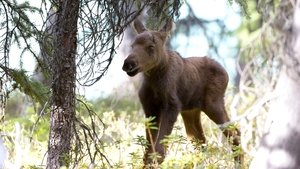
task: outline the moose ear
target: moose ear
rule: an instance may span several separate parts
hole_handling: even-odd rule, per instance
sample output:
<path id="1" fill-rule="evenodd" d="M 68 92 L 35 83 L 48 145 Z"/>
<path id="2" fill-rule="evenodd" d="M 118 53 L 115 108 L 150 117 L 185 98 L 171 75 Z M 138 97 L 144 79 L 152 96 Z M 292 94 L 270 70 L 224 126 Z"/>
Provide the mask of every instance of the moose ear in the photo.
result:
<path id="1" fill-rule="evenodd" d="M 171 32 L 173 27 L 173 23 L 172 19 L 167 19 L 165 24 L 160 30 L 160 32 Z"/>
<path id="2" fill-rule="evenodd" d="M 146 31 L 146 29 L 143 24 L 139 19 L 135 19 L 134 24 L 133 22 L 133 26 L 137 33 L 141 33 L 145 31 Z"/>

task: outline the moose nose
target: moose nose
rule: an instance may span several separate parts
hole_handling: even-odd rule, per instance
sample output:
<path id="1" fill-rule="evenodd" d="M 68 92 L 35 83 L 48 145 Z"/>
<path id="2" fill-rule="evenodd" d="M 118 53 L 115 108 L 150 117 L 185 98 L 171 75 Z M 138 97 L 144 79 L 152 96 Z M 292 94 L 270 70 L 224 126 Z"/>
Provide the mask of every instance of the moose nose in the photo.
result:
<path id="1" fill-rule="evenodd" d="M 129 72 L 133 70 L 137 65 L 136 60 L 135 62 L 133 58 L 129 56 L 127 59 L 125 59 L 122 69 L 127 72 Z"/>

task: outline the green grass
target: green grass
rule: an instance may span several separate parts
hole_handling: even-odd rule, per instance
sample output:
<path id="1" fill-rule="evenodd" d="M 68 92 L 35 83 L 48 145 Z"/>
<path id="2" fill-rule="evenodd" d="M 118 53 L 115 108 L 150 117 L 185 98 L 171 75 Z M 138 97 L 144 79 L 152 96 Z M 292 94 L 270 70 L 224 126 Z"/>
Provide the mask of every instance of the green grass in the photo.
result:
<path id="1" fill-rule="evenodd" d="M 112 168 L 116 169 L 131 168 L 142 168 L 143 164 L 143 154 L 146 143 L 145 138 L 145 129 L 143 113 L 136 110 L 129 111 L 122 111 L 119 107 L 118 112 L 112 111 L 104 111 L 108 109 L 99 109 L 94 113 L 100 117 L 99 119 L 94 118 L 96 133 L 99 139 L 97 143 L 103 156 L 97 155 L 95 159 L 95 163 L 91 165 L 91 161 L 87 151 L 87 147 L 82 146 L 82 148 L 74 147 L 75 151 L 81 154 L 81 159 L 78 163 L 78 168 L 87 168 L 92 165 L 96 168 Z M 235 168 L 231 147 L 220 131 L 217 126 L 213 123 L 203 114 L 202 121 L 207 141 L 206 145 L 200 147 L 189 141 L 186 137 L 185 131 L 181 117 L 178 118 L 171 136 L 164 140 L 168 147 L 165 161 L 158 168 L 206 169 Z M 9 152 L 9 163 L 27 168 L 45 168 L 48 137 L 49 121 L 49 117 L 45 116 L 36 123 L 38 116 L 29 108 L 24 116 L 6 118 L 4 124 L 1 129 L 5 133 L 4 140 Z M 89 126 L 92 124 L 87 112 L 80 108 L 77 111 L 77 117 L 83 121 Z M 248 168 L 250 158 L 246 153 L 245 165 L 240 168 Z M 95 151 L 94 144 L 90 143 L 88 148 L 92 151 Z M 82 129 L 78 132 L 79 137 L 84 140 Z M 256 146 L 249 142 L 248 146 L 252 147 Z M 103 157 L 104 156 L 110 162 L 108 163 Z M 70 159 L 73 164 L 75 159 Z M 33 131 L 35 122 L 36 125 Z"/>

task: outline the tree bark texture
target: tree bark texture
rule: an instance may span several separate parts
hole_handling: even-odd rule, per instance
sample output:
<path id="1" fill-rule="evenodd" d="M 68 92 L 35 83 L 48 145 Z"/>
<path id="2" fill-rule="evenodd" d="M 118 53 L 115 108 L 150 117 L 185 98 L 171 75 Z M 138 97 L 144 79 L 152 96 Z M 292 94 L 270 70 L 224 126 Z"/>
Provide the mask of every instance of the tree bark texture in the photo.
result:
<path id="1" fill-rule="evenodd" d="M 283 64 L 275 90 L 276 98 L 272 104 L 269 113 L 269 118 L 270 124 L 268 127 L 267 131 L 262 138 L 260 146 L 250 166 L 251 169 L 299 169 L 300 165 L 300 98 L 300 0 L 297 2 L 293 1 L 295 6 L 294 10 L 293 23 L 291 29 L 288 30 L 287 35 L 287 39 L 285 48 L 286 50 L 286 55 L 282 62 Z"/>
<path id="2" fill-rule="evenodd" d="M 77 24 L 79 12 L 79 0 L 56 0 L 57 10 L 57 21 L 54 34 L 55 34 L 54 41 L 54 53 L 52 65 L 53 82 L 52 83 L 52 107 L 50 120 L 51 124 L 48 147 L 47 169 L 55 169 L 64 166 L 69 167 L 70 158 L 69 153 L 71 148 L 72 128 L 75 116 L 75 93 L 76 71 L 76 61 L 75 63 L 77 44 Z"/>

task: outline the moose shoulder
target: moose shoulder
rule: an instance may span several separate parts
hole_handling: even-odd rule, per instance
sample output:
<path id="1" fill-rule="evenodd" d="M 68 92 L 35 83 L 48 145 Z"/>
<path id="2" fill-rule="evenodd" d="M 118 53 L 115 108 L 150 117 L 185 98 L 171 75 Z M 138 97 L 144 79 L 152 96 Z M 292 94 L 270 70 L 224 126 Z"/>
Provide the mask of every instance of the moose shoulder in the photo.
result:
<path id="1" fill-rule="evenodd" d="M 200 114 L 202 111 L 213 121 L 217 124 L 223 124 L 230 121 L 224 106 L 224 95 L 228 81 L 228 75 L 224 68 L 217 62 L 207 57 L 197 57 L 183 58 L 176 52 L 170 51 L 166 49 L 165 44 L 172 28 L 172 22 L 168 21 L 160 31 L 153 31 L 147 30 L 139 20 L 134 20 L 134 27 L 138 34 L 132 44 L 132 50 L 128 57 L 124 60 L 123 70 L 130 76 L 134 76 L 140 72 L 144 75 L 142 85 L 139 91 L 139 97 L 146 117 L 155 117 L 154 122 L 158 129 L 146 133 L 147 140 L 149 141 L 150 145 L 146 150 L 144 157 L 144 164 L 154 163 L 150 158 L 149 153 L 158 152 L 162 157 L 157 161 L 161 163 L 165 156 L 165 147 L 159 143 L 166 136 L 170 135 L 179 113 L 181 112 L 188 137 L 203 143 L 205 142 L 205 137 L 202 130 Z M 226 137 L 232 137 L 234 146 L 240 146 L 240 133 L 238 129 L 230 130 L 225 128 L 223 132 Z M 234 158 L 239 163 L 242 159 L 242 155 L 239 155 Z"/>

